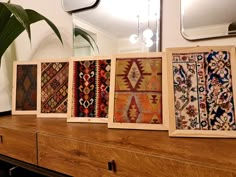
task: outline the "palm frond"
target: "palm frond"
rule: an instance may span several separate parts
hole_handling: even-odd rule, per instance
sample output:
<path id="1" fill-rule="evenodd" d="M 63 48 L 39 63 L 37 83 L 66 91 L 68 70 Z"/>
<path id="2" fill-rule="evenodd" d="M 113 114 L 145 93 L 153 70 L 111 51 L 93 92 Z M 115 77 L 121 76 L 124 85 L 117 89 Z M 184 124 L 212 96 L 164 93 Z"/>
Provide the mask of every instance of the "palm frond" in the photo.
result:
<path id="1" fill-rule="evenodd" d="M 28 16 L 26 12 L 22 7 L 22 6 L 15 4 L 6 3 L 2 2 L 1 4 L 0 2 L 0 6 L 2 6 L 9 11 L 10 11 L 10 12 L 24 28 L 27 32 L 30 39 L 31 39 L 30 25 Z"/>
<path id="2" fill-rule="evenodd" d="M 0 54 L 0 65 L 1 63 L 1 59 L 3 55 L 7 49 L 16 38 L 25 30 L 27 31 L 29 39 L 31 40 L 31 36 L 30 25 L 41 20 L 43 20 L 49 25 L 61 42 L 63 45 L 63 42 L 59 31 L 55 25 L 48 19 L 42 15 L 35 11 L 30 9 L 24 9 L 20 6 L 15 4 L 0 2 Z"/>
<path id="3" fill-rule="evenodd" d="M 96 43 L 96 42 L 90 34 L 83 30 L 77 27 L 78 28 L 74 28 L 74 34 L 75 38 L 77 36 L 81 36 L 83 38 L 89 43 L 93 50 L 95 50 L 95 48 L 96 46 L 96 48 L 99 54 L 99 49 L 97 44 Z M 94 46 L 95 44 L 95 47 Z"/>
<path id="4" fill-rule="evenodd" d="M 63 45 L 63 43 L 59 30 L 57 28 L 49 19 L 35 11 L 30 9 L 26 9 L 26 11 L 28 15 L 30 23 L 30 24 L 43 20 L 48 24 L 57 36 L 58 38 L 61 42 Z"/>

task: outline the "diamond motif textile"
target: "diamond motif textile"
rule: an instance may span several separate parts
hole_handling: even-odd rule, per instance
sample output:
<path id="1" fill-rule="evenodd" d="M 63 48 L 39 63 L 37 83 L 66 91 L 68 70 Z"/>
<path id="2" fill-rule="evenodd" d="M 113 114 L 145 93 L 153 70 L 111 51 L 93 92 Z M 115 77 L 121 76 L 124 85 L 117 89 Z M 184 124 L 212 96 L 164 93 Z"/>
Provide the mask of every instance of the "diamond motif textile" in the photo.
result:
<path id="1" fill-rule="evenodd" d="M 115 97 L 114 118 L 114 122 L 127 123 L 137 123 L 158 124 L 162 124 L 162 98 L 161 93 L 162 83 L 161 85 L 162 71 L 161 58 L 119 58 L 116 60 L 115 89 Z"/>

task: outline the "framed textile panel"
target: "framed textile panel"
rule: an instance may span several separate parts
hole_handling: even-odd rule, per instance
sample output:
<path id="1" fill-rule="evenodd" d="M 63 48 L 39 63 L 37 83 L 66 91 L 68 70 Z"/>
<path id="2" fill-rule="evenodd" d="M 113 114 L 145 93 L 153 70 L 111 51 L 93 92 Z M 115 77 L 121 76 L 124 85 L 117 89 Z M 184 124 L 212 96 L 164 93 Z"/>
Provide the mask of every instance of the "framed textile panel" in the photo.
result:
<path id="1" fill-rule="evenodd" d="M 83 58 L 72 59 L 70 65 L 69 90 L 68 118 L 67 119 L 68 122 L 80 122 L 103 123 L 107 123 L 110 116 L 111 116 L 113 100 L 112 94 L 110 91 L 112 88 L 112 80 L 111 76 L 113 71 L 114 65 L 114 61 L 112 61 L 110 57 L 81 57 Z"/>
<path id="2" fill-rule="evenodd" d="M 38 112 L 37 116 L 40 117 L 66 118 L 67 114 L 68 94 L 68 88 L 69 66 L 69 60 L 56 59 L 52 59 L 50 60 L 44 60 L 40 61 L 39 67 L 38 88 L 39 93 L 38 96 Z"/>
<path id="3" fill-rule="evenodd" d="M 232 68 L 236 68 L 235 49 L 233 46 L 223 46 L 221 47 L 201 47 L 185 48 L 167 49 L 168 69 L 168 78 L 169 84 L 168 86 L 170 126 L 169 135 L 172 136 L 209 137 L 236 137 L 235 99 L 236 97 L 235 88 L 236 74 Z"/>
<path id="4" fill-rule="evenodd" d="M 164 119 L 163 115 L 165 111 L 165 107 L 163 103 L 163 95 L 162 91 L 164 86 L 162 82 L 163 73 L 163 69 L 162 65 L 164 60 L 164 53 L 141 53 L 139 54 L 127 54 L 123 55 L 115 56 L 116 65 L 115 70 L 115 75 L 114 106 L 113 117 L 109 120 L 108 127 L 111 128 L 143 129 L 152 130 L 168 130 L 168 120 Z"/>
<path id="5" fill-rule="evenodd" d="M 12 113 L 13 115 L 22 114 L 37 114 L 37 66 L 38 68 L 37 62 L 27 61 L 15 61 L 13 65 L 13 77 L 12 98 Z"/>

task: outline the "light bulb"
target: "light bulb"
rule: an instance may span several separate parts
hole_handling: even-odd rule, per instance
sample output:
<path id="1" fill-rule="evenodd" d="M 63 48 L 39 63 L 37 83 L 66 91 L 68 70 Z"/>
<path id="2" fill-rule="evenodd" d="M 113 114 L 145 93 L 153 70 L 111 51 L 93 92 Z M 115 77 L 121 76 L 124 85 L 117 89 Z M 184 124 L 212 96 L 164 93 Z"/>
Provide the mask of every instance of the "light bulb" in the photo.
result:
<path id="1" fill-rule="evenodd" d="M 144 32 L 143 30 L 143 35 L 145 39 L 151 39 L 153 35 L 153 34 L 152 30 L 148 28 L 148 30 L 147 28 Z"/>
<path id="2" fill-rule="evenodd" d="M 136 34 L 132 34 L 131 36 L 130 34 L 129 41 L 133 44 L 137 43 L 138 39 L 138 36 Z"/>
<path id="3" fill-rule="evenodd" d="M 145 46 L 147 47 L 151 47 L 153 45 L 153 41 L 150 39 L 146 39 L 145 42 Z"/>

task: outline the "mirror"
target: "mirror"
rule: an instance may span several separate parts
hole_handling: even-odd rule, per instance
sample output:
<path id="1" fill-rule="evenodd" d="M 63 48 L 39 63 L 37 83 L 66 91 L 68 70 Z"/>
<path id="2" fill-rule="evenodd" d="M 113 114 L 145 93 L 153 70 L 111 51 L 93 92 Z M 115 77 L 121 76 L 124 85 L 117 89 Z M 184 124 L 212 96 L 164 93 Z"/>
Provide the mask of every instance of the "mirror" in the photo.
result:
<path id="1" fill-rule="evenodd" d="M 234 0 L 181 0 L 181 32 L 184 37 L 189 40 L 195 40 L 199 39 L 219 37 L 230 36 L 236 35 L 236 11 L 235 9 L 236 5 L 236 1 Z"/>
<path id="2" fill-rule="evenodd" d="M 160 19 L 161 13 L 160 9 L 161 5 L 161 0 L 138 0 L 140 1 L 132 0 L 100 0 L 100 1 L 96 8 L 83 11 L 79 11 L 72 14 L 73 18 L 74 36 L 74 52 L 75 56 L 94 55 L 108 55 L 121 53 L 144 52 L 153 52 L 160 51 L 161 46 L 160 43 Z M 82 36 L 78 31 L 78 29 L 85 31 Z"/>
<path id="3" fill-rule="evenodd" d="M 99 2 L 99 0 L 89 0 L 83 1 L 73 0 L 75 1 L 71 0 L 62 0 L 62 6 L 65 11 L 68 12 L 74 11 L 80 9 L 80 10 L 83 9 L 88 9 L 96 6 Z"/>

